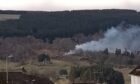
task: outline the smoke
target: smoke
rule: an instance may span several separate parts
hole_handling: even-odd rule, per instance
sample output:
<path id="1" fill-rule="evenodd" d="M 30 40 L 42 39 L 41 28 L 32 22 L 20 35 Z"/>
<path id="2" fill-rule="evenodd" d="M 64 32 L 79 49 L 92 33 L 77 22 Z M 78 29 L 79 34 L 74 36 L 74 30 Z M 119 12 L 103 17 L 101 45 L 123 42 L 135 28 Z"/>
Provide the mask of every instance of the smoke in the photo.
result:
<path id="1" fill-rule="evenodd" d="M 126 47 L 127 50 L 133 51 L 140 50 L 140 27 L 135 25 L 136 26 L 132 25 L 127 26 L 121 25 L 116 26 L 118 27 L 112 27 L 105 32 L 104 34 L 104 38 L 102 38 L 97 41 L 92 41 L 78 45 L 75 46 L 75 50 L 72 50 L 68 53 L 72 54 L 70 53 L 74 53 L 78 50 L 89 51 L 102 51 L 107 48 L 108 48 L 109 52 L 113 52 L 117 49 L 116 48 L 123 50 L 121 51 L 124 51 Z"/>

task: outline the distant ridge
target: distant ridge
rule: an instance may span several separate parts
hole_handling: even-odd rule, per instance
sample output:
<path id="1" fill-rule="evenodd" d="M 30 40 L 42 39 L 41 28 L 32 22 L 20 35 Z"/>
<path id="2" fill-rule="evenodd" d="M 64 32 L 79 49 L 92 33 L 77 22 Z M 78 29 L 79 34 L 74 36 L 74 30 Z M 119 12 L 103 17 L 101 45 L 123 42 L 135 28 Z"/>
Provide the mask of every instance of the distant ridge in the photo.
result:
<path id="1" fill-rule="evenodd" d="M 19 10 L 0 10 L 0 13 L 4 13 L 5 15 L 5 13 L 16 14 L 31 13 L 32 12 L 37 13 L 41 13 L 54 12 L 60 12 L 71 11 L 69 12 L 74 11 L 89 11 L 87 12 L 92 11 L 122 11 L 127 12 L 127 11 L 131 12 L 129 11 L 134 12 L 138 12 L 136 10 L 126 9 L 95 9 L 91 10 L 92 9 L 88 10 L 71 10 L 57 11 L 33 11 Z"/>

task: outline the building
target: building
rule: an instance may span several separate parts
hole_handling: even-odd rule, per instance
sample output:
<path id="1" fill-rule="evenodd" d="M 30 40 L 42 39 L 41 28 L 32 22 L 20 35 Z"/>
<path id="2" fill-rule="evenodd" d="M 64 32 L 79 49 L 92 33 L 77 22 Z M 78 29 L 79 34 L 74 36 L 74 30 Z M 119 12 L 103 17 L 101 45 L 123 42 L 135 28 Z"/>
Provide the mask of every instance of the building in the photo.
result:
<path id="1" fill-rule="evenodd" d="M 0 72 L 0 84 L 54 84 L 54 83 L 47 78 L 42 78 L 37 76 L 25 74 L 21 72 L 8 72 L 8 79 L 8 83 L 6 82 L 7 80 L 7 74 L 6 76 L 7 73 L 5 72 Z"/>
<path id="2" fill-rule="evenodd" d="M 140 84 L 140 66 L 138 66 L 130 72 L 131 80 L 131 84 Z"/>

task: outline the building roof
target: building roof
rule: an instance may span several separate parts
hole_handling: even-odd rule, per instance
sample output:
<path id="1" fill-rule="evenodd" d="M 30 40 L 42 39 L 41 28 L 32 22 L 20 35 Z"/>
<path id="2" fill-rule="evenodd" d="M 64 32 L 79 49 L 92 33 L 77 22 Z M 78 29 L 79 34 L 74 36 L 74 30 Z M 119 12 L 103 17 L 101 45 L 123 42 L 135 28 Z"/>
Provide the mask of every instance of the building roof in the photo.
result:
<path id="1" fill-rule="evenodd" d="M 52 81 L 47 78 L 35 76 L 36 75 L 31 75 L 25 74 L 21 72 L 8 72 L 8 81 L 9 83 L 7 84 L 32 84 L 30 83 L 37 84 L 54 84 Z M 0 72 L 0 76 L 1 82 L 2 84 L 6 84 L 6 75 L 7 77 L 6 72 Z"/>
<path id="2" fill-rule="evenodd" d="M 133 75 L 140 76 L 140 65 L 138 66 L 129 73 L 131 75 Z"/>

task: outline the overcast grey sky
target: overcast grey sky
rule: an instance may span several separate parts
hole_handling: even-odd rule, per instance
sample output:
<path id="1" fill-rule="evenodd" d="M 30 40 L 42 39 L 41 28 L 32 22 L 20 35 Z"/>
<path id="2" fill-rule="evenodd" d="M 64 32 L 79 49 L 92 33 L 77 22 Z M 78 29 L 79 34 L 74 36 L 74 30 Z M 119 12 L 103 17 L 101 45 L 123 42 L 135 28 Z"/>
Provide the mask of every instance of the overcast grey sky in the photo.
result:
<path id="1" fill-rule="evenodd" d="M 134 9 L 140 11 L 140 0 L 0 0 L 0 9 L 7 10 L 31 10 L 52 11 L 56 11 L 69 10 L 86 9 Z"/>

